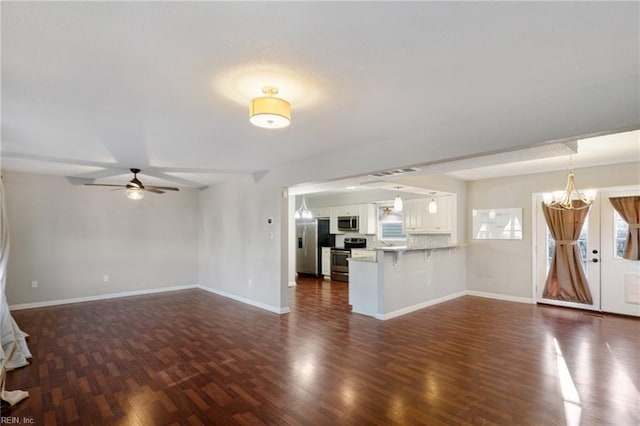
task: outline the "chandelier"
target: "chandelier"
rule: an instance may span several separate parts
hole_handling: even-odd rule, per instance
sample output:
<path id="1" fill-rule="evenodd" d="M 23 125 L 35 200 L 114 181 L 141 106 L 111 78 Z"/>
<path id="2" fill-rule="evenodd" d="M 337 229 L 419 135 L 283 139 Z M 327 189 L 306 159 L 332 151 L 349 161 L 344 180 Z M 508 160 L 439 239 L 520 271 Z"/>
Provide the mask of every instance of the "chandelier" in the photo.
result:
<path id="1" fill-rule="evenodd" d="M 596 195 L 596 190 L 586 190 L 584 193 L 577 189 L 575 182 L 575 174 L 572 168 L 572 159 L 570 155 L 570 167 L 567 179 L 567 183 L 564 191 L 559 191 L 552 193 L 547 193 L 543 194 L 544 204 L 551 208 L 570 210 L 575 210 L 587 208 L 592 204 Z"/>
<path id="2" fill-rule="evenodd" d="M 303 197 L 301 207 L 295 212 L 294 217 L 296 219 L 312 219 L 313 215 L 306 205 L 306 202 L 304 197 Z"/>

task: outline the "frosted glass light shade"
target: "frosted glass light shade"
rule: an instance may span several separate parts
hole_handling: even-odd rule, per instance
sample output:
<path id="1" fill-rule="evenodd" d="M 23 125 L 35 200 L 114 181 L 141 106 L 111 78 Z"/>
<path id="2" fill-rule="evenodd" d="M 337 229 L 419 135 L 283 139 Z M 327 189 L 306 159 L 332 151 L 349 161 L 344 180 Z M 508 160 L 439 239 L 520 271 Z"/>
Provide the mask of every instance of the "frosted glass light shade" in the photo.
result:
<path id="1" fill-rule="evenodd" d="M 429 202 L 428 209 L 429 213 L 433 214 L 437 213 L 438 209 L 437 202 L 436 204 L 435 199 L 431 198 L 433 199 Z"/>
<path id="2" fill-rule="evenodd" d="M 396 211 L 402 211 L 403 207 L 403 202 L 400 196 L 398 194 L 394 200 L 393 207 L 393 209 Z"/>
<path id="3" fill-rule="evenodd" d="M 254 98 L 250 103 L 249 115 L 251 123 L 259 127 L 272 129 L 283 128 L 289 126 L 291 118 L 291 108 L 290 103 L 282 99 L 271 96 Z"/>
<path id="4" fill-rule="evenodd" d="M 144 196 L 144 192 L 142 189 L 136 188 L 128 188 L 125 194 L 127 198 L 134 200 L 138 200 L 143 198 Z"/>

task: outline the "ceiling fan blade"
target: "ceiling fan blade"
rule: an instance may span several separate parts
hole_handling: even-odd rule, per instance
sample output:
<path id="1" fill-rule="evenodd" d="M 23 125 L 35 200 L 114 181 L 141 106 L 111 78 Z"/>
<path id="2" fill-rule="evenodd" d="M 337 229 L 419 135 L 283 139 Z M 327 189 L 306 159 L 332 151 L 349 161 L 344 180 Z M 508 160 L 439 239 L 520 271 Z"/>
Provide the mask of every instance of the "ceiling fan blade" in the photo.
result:
<path id="1" fill-rule="evenodd" d="M 115 187 L 126 188 L 126 185 L 107 184 L 98 184 L 90 183 L 86 183 L 83 185 L 90 186 L 98 186 Z"/>
<path id="2" fill-rule="evenodd" d="M 179 189 L 174 187 L 156 186 L 145 186 L 145 189 L 151 188 L 161 190 L 179 191 Z"/>
<path id="3" fill-rule="evenodd" d="M 125 185 L 107 184 L 85 183 L 85 185 L 96 186 L 113 187 L 119 189 L 125 188 L 129 191 L 138 191 L 142 190 L 158 194 L 162 194 L 166 191 L 179 191 L 179 189 L 175 187 L 157 186 L 147 186 L 143 185 L 141 181 L 137 178 L 137 174 L 141 172 L 139 169 L 133 169 L 129 169 L 134 175 L 133 179 Z"/>
<path id="4" fill-rule="evenodd" d="M 163 194 L 165 192 L 160 190 L 154 187 L 150 187 L 146 186 L 142 188 L 142 189 L 146 191 L 159 194 Z"/>

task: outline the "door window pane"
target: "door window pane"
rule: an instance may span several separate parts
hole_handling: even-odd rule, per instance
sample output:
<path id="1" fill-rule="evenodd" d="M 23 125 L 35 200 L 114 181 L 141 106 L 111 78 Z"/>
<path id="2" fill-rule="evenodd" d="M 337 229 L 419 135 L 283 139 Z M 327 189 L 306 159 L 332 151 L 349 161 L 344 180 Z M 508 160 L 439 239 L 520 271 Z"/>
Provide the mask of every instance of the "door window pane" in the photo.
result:
<path id="1" fill-rule="evenodd" d="M 589 216 L 585 220 L 581 233 L 578 239 L 578 246 L 580 251 L 581 259 L 581 263 L 586 274 L 587 268 L 587 238 L 589 222 Z M 555 242 L 551 236 L 551 235 L 549 230 L 547 226 L 547 273 L 549 270 L 551 261 L 555 245 Z"/>
<path id="2" fill-rule="evenodd" d="M 618 212 L 614 210 L 614 225 L 615 227 L 614 232 L 615 238 L 614 251 L 615 249 L 614 258 L 617 259 L 623 259 L 622 255 L 628 232 L 628 224 L 622 218 L 618 213 Z"/>

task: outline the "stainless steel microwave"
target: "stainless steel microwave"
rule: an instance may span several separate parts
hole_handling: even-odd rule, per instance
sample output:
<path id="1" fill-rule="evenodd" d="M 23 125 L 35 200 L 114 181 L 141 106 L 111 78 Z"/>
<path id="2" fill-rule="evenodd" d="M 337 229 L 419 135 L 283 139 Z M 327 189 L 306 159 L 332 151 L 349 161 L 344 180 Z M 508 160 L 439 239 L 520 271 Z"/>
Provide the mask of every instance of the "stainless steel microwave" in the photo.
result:
<path id="1" fill-rule="evenodd" d="M 338 230 L 346 232 L 355 232 L 359 231 L 359 220 L 358 216 L 338 216 L 337 220 L 338 222 Z"/>

